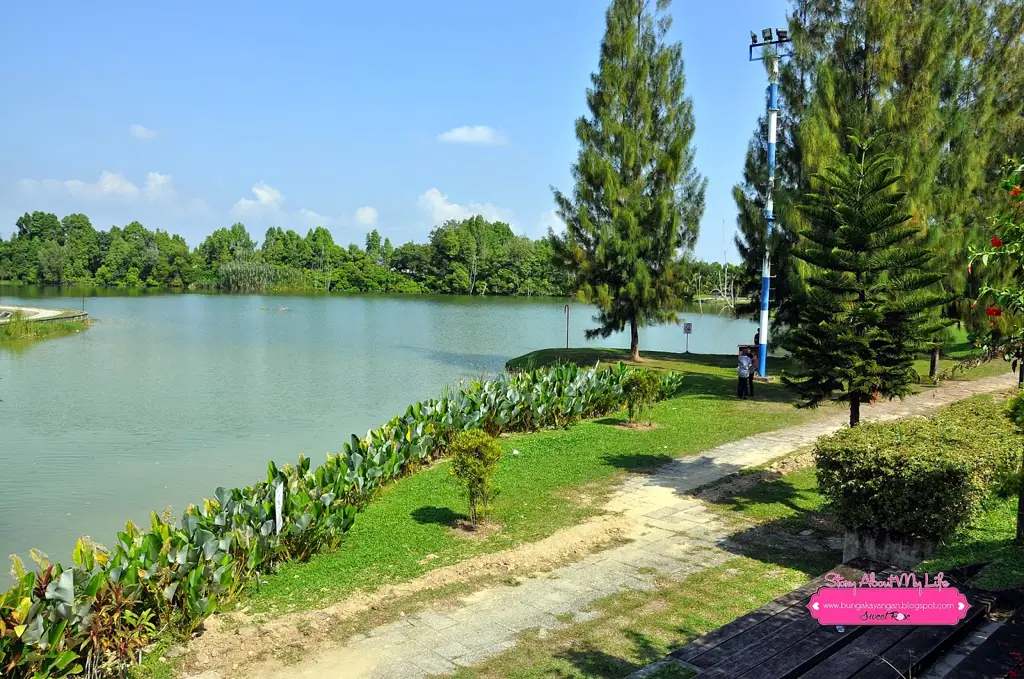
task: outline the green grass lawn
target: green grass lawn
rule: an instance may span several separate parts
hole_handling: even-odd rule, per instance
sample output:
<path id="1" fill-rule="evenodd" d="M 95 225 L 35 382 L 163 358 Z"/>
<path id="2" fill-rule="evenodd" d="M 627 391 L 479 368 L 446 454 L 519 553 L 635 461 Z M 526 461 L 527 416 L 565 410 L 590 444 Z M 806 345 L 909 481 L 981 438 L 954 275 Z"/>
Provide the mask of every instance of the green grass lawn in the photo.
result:
<path id="1" fill-rule="evenodd" d="M 715 503 L 721 509 L 742 514 L 747 518 L 758 523 L 769 523 L 783 531 L 794 534 L 808 529 L 813 530 L 820 528 L 823 511 L 824 499 L 819 493 L 814 467 L 798 470 L 777 478 L 760 483 Z"/>
<path id="2" fill-rule="evenodd" d="M 1024 584 L 1024 546 L 1015 544 L 1017 497 L 1002 499 L 992 499 L 977 524 L 956 537 L 950 544 L 943 546 L 933 558 L 923 565 L 928 572 L 948 570 L 958 566 L 986 562 L 990 564 L 972 581 L 978 586 L 991 589 L 999 589 Z"/>
<path id="3" fill-rule="evenodd" d="M 521 634 L 516 647 L 472 667 L 459 669 L 453 679 L 538 679 L 552 677 L 563 679 L 619 679 L 663 658 L 695 638 L 711 631 L 759 607 L 816 577 L 835 565 L 835 555 L 804 555 L 801 562 L 780 567 L 771 554 L 739 557 L 678 582 L 666 582 L 654 592 L 632 591 L 611 596 L 599 601 L 593 609 L 600 615 L 591 620 L 565 626 L 542 634 L 535 630 Z M 660 675 L 673 678 L 689 676 L 677 672 Z"/>
<path id="4" fill-rule="evenodd" d="M 525 370 L 566 362 L 590 366 L 599 362 L 604 365 L 613 365 L 620 360 L 630 366 L 642 366 L 656 371 L 677 370 L 679 365 L 685 365 L 687 371 L 722 370 L 729 369 L 734 376 L 738 359 L 734 355 L 687 354 L 641 351 L 641 363 L 631 362 L 629 352 L 621 349 L 575 348 L 571 349 L 546 349 L 532 352 L 508 361 L 508 369 Z M 1010 368 L 1006 361 L 996 360 L 953 373 L 952 369 L 962 360 L 970 357 L 978 351 L 966 338 L 966 333 L 960 332 L 944 352 L 939 364 L 940 376 L 944 373 L 951 379 L 970 379 L 1005 374 Z M 791 359 L 782 357 L 770 357 L 768 363 L 770 375 L 778 376 L 784 372 L 796 371 L 797 365 Z M 929 382 L 930 357 L 922 356 L 916 360 L 914 366 L 925 387 Z"/>
<path id="5" fill-rule="evenodd" d="M 755 401 L 739 401 L 734 398 L 735 380 L 731 365 L 697 356 L 695 361 L 672 359 L 671 368 L 686 372 L 683 389 L 677 396 L 654 407 L 657 429 L 641 431 L 622 428 L 623 414 L 580 423 L 566 430 L 552 430 L 501 438 L 504 455 L 495 481 L 499 493 L 491 511 L 501 530 L 481 540 L 466 539 L 449 527 L 466 513 L 465 501 L 445 461 L 400 480 L 386 488 L 359 517 L 337 551 L 317 555 L 305 564 L 286 564 L 243 604 L 255 612 L 316 608 L 335 601 L 356 590 L 372 590 L 386 583 L 411 579 L 433 568 L 454 563 L 478 553 L 496 551 L 542 538 L 599 511 L 593 502 L 579 501 L 588 493 L 595 501 L 622 473 L 649 470 L 678 457 L 693 454 L 738 438 L 802 422 L 814 416 L 812 412 L 796 410 L 788 402 L 789 394 L 781 385 L 764 385 Z"/>

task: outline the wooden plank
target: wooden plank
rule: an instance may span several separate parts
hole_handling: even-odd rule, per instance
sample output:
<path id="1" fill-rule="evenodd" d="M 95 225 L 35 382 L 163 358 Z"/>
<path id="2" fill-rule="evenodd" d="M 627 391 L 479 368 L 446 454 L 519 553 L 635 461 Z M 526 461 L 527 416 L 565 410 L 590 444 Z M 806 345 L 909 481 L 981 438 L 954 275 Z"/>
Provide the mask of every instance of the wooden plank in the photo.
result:
<path id="1" fill-rule="evenodd" d="M 899 642 L 915 628 L 907 626 L 879 626 L 869 628 L 850 644 L 812 668 L 799 675 L 799 679 L 848 679 Z"/>
<path id="2" fill-rule="evenodd" d="M 1024 608 L 1020 608 L 1010 620 L 999 628 L 986 640 L 963 659 L 948 676 L 947 679 L 1002 679 L 1021 662 L 1010 653 L 1024 653 Z"/>
<path id="3" fill-rule="evenodd" d="M 707 666 L 697 660 L 700 656 L 728 642 L 731 650 L 737 650 L 758 640 L 782 626 L 799 618 L 799 613 L 813 594 L 826 583 L 823 575 L 780 597 L 751 613 L 724 625 L 716 630 L 697 639 L 671 654 L 671 657 L 702 667 Z M 837 572 L 847 579 L 858 579 L 863 575 L 863 571 L 846 565 L 840 565 L 829 572 Z M 758 631 L 747 641 L 745 637 L 738 639 L 741 635 L 749 634 L 767 621 L 772 620 L 780 615 L 784 617 L 770 625 L 767 629 Z"/>
<path id="4" fill-rule="evenodd" d="M 759 668 L 780 654 L 789 653 L 791 648 L 822 629 L 821 625 L 808 615 L 804 618 L 785 626 L 754 644 L 737 651 L 718 653 L 723 647 L 718 648 L 701 658 L 714 654 L 716 662 L 711 665 L 703 665 L 704 671 L 700 673 L 700 679 L 734 679 L 753 669 Z M 778 679 L 766 674 L 760 674 L 761 679 Z"/>
<path id="5" fill-rule="evenodd" d="M 988 611 L 988 606 L 976 601 L 971 601 L 972 606 L 967 616 L 955 626 L 926 626 L 916 627 L 899 643 L 881 655 L 889 664 L 877 659 L 852 677 L 854 679 L 899 679 L 903 676 L 914 674 L 920 669 L 933 661 L 940 652 L 953 644 L 977 624 Z"/>
<path id="6" fill-rule="evenodd" d="M 834 626 L 820 627 L 815 632 L 771 658 L 755 667 L 741 676 L 750 679 L 791 679 L 816 666 L 864 634 L 869 629 L 865 627 L 847 628 L 845 632 L 839 632 Z"/>

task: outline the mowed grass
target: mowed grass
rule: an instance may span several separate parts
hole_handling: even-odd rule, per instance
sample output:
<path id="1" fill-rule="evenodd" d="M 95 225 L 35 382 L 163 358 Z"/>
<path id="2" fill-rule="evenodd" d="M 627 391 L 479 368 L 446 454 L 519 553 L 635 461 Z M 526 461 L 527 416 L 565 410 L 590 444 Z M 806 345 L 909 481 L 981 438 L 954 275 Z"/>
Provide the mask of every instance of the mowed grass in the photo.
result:
<path id="1" fill-rule="evenodd" d="M 730 360 L 665 360 L 665 366 L 686 373 L 683 389 L 677 396 L 654 407 L 655 429 L 642 431 L 622 428 L 623 413 L 574 425 L 566 430 L 550 430 L 501 438 L 504 454 L 495 481 L 499 493 L 493 504 L 492 520 L 502 528 L 485 539 L 468 539 L 452 530 L 452 523 L 466 514 L 465 501 L 445 461 L 402 479 L 383 490 L 362 514 L 337 550 L 316 556 L 306 563 L 285 565 L 243 603 L 252 612 L 276 612 L 316 608 L 334 602 L 355 590 L 372 590 L 384 584 L 411 579 L 433 568 L 455 563 L 477 554 L 496 551 L 545 537 L 598 512 L 602 495 L 623 473 L 649 471 L 679 456 L 690 455 L 745 436 L 802 422 L 814 416 L 813 412 L 797 410 L 789 403 L 789 392 L 780 385 L 763 385 L 756 401 L 739 401 L 734 398 L 735 379 Z"/>
<path id="2" fill-rule="evenodd" d="M 555 677 L 562 679 L 619 679 L 657 661 L 690 641 L 758 608 L 834 567 L 839 557 L 835 554 L 785 556 L 765 553 L 737 558 L 678 582 L 665 582 L 655 591 L 632 591 L 611 596 L 599 601 L 593 609 L 599 617 L 544 632 L 533 630 L 520 635 L 516 647 L 472 667 L 459 669 L 453 679 L 537 679 Z M 689 675 L 665 671 L 664 677 L 685 677 Z"/>
<path id="3" fill-rule="evenodd" d="M 798 470 L 777 478 L 757 484 L 719 501 L 712 505 L 724 510 L 741 514 L 748 519 L 757 523 L 771 523 L 778 529 L 795 534 L 808 529 L 813 530 L 820 527 L 820 521 L 824 508 L 824 497 L 819 493 L 815 469 L 811 467 Z"/>
<path id="4" fill-rule="evenodd" d="M 976 524 L 953 539 L 949 544 L 942 547 L 935 556 L 924 564 L 923 568 L 930 572 L 949 570 L 958 566 L 985 562 L 989 564 L 973 581 L 977 586 L 992 589 L 1000 589 L 1024 584 L 1024 546 L 1015 543 L 1017 500 L 1016 496 L 1008 498 L 992 498 Z"/>

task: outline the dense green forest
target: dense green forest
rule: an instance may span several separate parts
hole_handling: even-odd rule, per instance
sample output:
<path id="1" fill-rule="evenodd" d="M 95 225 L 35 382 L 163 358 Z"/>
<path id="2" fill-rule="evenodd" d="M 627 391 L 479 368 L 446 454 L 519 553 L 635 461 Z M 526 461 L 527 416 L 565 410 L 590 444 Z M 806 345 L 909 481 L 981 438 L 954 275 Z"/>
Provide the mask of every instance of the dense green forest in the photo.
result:
<path id="1" fill-rule="evenodd" d="M 149 229 L 137 222 L 103 231 L 95 229 L 86 214 L 73 214 L 63 217 L 37 211 L 20 217 L 11 240 L 0 240 L 0 279 L 42 284 L 81 283 L 133 287 L 156 286 L 233 290 L 294 289 L 327 289 L 340 291 L 522 295 L 562 295 L 566 290 L 566 276 L 552 268 L 549 241 L 516 236 L 507 224 L 477 217 L 443 223 L 431 232 L 427 244 L 410 242 L 397 247 L 374 230 L 367 234 L 364 246 L 336 244 L 327 228 L 311 229 L 305 236 L 276 226 L 269 229 L 259 245 L 241 223 L 214 231 L 194 250 L 180 235 Z"/>
<path id="2" fill-rule="evenodd" d="M 396 248 L 375 229 L 367 234 L 364 245 L 339 246 L 325 227 L 312 228 L 305 236 L 276 226 L 269 229 L 259 245 L 240 222 L 213 232 L 196 248 L 190 248 L 182 236 L 148 228 L 137 222 L 103 231 L 95 229 L 85 214 L 73 214 L 63 217 L 37 211 L 17 219 L 17 230 L 8 241 L 0 238 L 0 280 L 37 284 L 89 284 L 128 287 L 170 287 L 235 291 L 298 290 L 541 296 L 561 296 L 569 293 L 569 275 L 553 266 L 550 239 L 533 240 L 515 235 L 507 223 L 489 222 L 478 216 L 460 221 L 449 221 L 432 230 L 426 243 L 409 242 Z M 724 297 L 739 273 L 738 267 L 685 259 L 680 260 L 687 274 L 687 296 Z"/>

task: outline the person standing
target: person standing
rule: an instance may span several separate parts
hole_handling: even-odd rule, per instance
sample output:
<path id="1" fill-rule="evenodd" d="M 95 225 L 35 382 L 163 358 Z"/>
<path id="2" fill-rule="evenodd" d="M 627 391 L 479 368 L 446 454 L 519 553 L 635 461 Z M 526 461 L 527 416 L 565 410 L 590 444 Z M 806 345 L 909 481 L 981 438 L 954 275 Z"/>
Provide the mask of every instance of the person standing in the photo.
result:
<path id="1" fill-rule="evenodd" d="M 751 366 L 748 374 L 747 395 L 750 399 L 754 397 L 754 377 L 758 368 L 758 360 L 756 355 L 752 350 L 748 349 L 746 352 L 751 361 Z"/>
<path id="2" fill-rule="evenodd" d="M 754 347 L 758 347 L 760 343 L 760 329 L 759 329 L 755 332 L 754 341 Z"/>
<path id="3" fill-rule="evenodd" d="M 748 396 L 748 387 L 753 366 L 753 362 L 748 349 L 740 352 L 738 360 L 738 378 L 737 397 L 745 400 Z"/>

